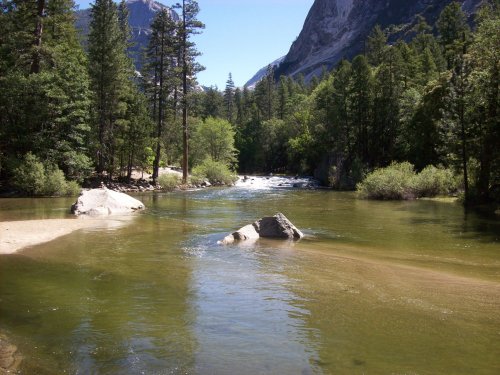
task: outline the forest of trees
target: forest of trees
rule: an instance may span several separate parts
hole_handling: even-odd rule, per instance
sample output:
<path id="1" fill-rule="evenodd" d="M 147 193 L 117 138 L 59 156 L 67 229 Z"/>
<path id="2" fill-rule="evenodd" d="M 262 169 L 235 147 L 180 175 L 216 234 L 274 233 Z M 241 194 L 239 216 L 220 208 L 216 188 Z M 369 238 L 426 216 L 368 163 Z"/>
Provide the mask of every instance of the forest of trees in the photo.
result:
<path id="1" fill-rule="evenodd" d="M 142 71 L 138 74 L 129 55 L 130 34 L 125 3 L 116 4 L 111 0 L 96 0 L 91 12 L 90 34 L 84 51 L 74 26 L 73 0 L 7 0 L 0 4 L 0 180 L 5 184 L 15 184 L 27 163 L 38 163 L 39 175 L 60 170 L 67 179 L 81 182 L 92 175 L 129 178 L 134 168 L 151 169 L 155 182 L 161 165 L 176 164 L 183 167 L 184 183 L 189 169 L 206 160 L 214 160 L 242 173 L 275 173 L 314 174 L 336 189 L 352 189 L 368 172 L 395 162 L 409 161 L 419 171 L 430 165 L 452 168 L 463 180 L 462 185 L 467 200 L 487 201 L 500 183 L 500 146 L 499 105 L 500 9 L 499 0 L 491 0 L 477 14 L 472 29 L 458 2 L 445 7 L 435 25 L 428 25 L 424 18 L 418 17 L 411 35 L 395 42 L 388 31 L 376 26 L 366 42 L 366 52 L 349 61 L 343 60 L 331 71 L 326 70 L 307 83 L 303 77 L 276 77 L 272 67 L 254 89 L 236 88 L 230 74 L 223 92 L 215 87 L 196 91 L 196 74 L 203 68 L 195 62 L 198 54 L 191 37 L 204 27 L 197 19 L 198 5 L 195 0 L 184 0 L 177 9 L 180 17 L 174 17 L 168 9 L 159 12 L 153 22 L 150 40 L 143 57 Z"/>
<path id="2" fill-rule="evenodd" d="M 154 181 L 158 176 L 158 169 L 161 163 L 181 161 L 185 167 L 184 181 L 187 175 L 189 122 L 188 118 L 189 96 L 194 87 L 196 74 L 202 68 L 194 61 L 198 55 L 191 37 L 205 26 L 195 18 L 199 10 L 196 0 L 183 0 L 176 8 L 176 15 L 166 8 L 158 12 L 152 25 L 152 34 L 144 57 L 143 72 L 136 72 L 129 54 L 130 31 L 125 0 L 118 5 L 111 0 L 96 0 L 91 9 L 90 29 L 85 51 L 75 27 L 74 1 L 70 0 L 40 0 L 32 1 L 10 0 L 1 2 L 0 24 L 0 180 L 9 183 L 30 194 L 37 194 L 45 192 L 37 184 L 54 170 L 64 173 L 66 179 L 80 182 L 93 175 L 109 179 L 116 177 L 130 178 L 133 168 L 152 169 Z M 183 141 L 179 145 L 178 134 L 182 134 Z"/>
<path id="3" fill-rule="evenodd" d="M 336 189 L 352 189 L 368 172 L 395 162 L 409 161 L 419 171 L 430 165 L 450 168 L 460 177 L 466 200 L 478 202 L 489 201 L 491 193 L 500 182 L 500 135 L 499 114 L 500 6 L 498 1 L 492 1 L 479 11 L 472 30 L 458 2 L 454 2 L 445 8 L 435 25 L 428 25 L 424 18 L 418 16 L 410 39 L 389 42 L 388 32 L 376 26 L 366 42 L 366 52 L 349 61 L 343 60 L 331 73 L 326 70 L 306 84 L 303 77 L 275 77 L 272 67 L 253 90 L 235 88 L 230 75 L 224 92 L 213 89 L 198 94 L 196 112 L 199 117 L 223 117 L 235 126 L 239 170 L 244 173 L 260 172 L 314 174 Z"/>

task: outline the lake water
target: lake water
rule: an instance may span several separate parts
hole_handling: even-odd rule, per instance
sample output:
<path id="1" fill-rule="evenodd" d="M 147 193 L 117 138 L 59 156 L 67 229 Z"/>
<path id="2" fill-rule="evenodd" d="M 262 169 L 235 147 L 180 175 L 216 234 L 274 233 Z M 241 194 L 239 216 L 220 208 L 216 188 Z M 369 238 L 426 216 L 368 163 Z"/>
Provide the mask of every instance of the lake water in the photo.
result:
<path id="1" fill-rule="evenodd" d="M 433 201 L 381 202 L 359 200 L 351 193 L 270 188 L 264 185 L 138 196 L 149 209 L 114 227 L 80 231 L 14 255 L 0 256 L 0 331 L 7 334 L 23 354 L 22 374 L 472 374 L 500 374 L 500 223 L 497 217 L 465 212 L 459 204 Z M 235 229 L 280 210 L 307 235 L 299 243 L 263 240 L 250 244 L 220 246 L 216 242 Z M 0 221 L 67 217 L 72 199 L 0 199 Z"/>

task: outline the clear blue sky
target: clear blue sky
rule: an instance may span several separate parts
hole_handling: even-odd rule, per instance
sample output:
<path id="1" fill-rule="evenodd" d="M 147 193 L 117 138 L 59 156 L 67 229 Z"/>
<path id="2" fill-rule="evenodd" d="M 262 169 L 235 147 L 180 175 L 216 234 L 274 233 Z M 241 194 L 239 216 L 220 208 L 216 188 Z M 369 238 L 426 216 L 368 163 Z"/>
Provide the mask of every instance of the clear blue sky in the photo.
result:
<path id="1" fill-rule="evenodd" d="M 198 81 L 203 85 L 209 86 L 216 85 L 223 90 L 230 71 L 236 86 L 242 86 L 261 68 L 287 53 L 292 43 L 299 34 L 309 10 L 315 0 L 197 0 L 201 10 L 198 18 L 205 23 L 206 27 L 202 34 L 195 38 L 198 50 L 204 54 L 197 59 L 207 69 L 198 75 Z M 87 8 L 89 3 L 94 1 L 82 0 L 75 0 L 80 9 Z M 169 6 L 178 1 L 172 0 L 163 0 L 158 1 Z"/>

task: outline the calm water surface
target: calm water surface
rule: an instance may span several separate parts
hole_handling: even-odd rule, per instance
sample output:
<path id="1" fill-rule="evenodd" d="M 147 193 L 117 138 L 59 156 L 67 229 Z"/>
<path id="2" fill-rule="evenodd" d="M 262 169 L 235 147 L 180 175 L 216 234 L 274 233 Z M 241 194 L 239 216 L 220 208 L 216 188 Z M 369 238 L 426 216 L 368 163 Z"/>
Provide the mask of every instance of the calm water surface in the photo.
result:
<path id="1" fill-rule="evenodd" d="M 24 355 L 23 374 L 487 374 L 500 374 L 500 224 L 498 218 L 464 212 L 458 204 L 429 201 L 405 202 L 376 202 L 356 200 L 354 194 L 314 191 L 231 188 L 139 196 L 149 209 L 115 228 L 81 231 L 0 259 L 0 330 L 8 335 Z M 279 210 L 304 231 L 307 237 L 298 243 L 261 240 L 252 244 L 218 246 L 217 241 L 233 230 Z M 72 199 L 9 199 L 0 201 L 0 221 L 66 217 Z"/>

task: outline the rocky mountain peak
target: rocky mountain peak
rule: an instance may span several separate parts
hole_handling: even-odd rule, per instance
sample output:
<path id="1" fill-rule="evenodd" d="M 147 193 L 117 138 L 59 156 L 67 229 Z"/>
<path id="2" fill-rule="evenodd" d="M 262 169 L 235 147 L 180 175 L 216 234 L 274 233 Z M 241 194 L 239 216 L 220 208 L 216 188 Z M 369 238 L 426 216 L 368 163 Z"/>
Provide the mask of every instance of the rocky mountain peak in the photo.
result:
<path id="1" fill-rule="evenodd" d="M 308 79 L 314 75 L 320 74 L 323 66 L 330 68 L 334 66 L 343 58 L 351 58 L 364 50 L 364 42 L 374 26 L 378 24 L 383 28 L 393 25 L 402 25 L 398 34 L 393 34 L 392 38 L 400 37 L 410 30 L 414 24 L 417 15 L 423 15 L 430 24 L 434 23 L 444 7 L 454 0 L 417 0 L 413 1 L 397 0 L 316 0 L 313 4 L 305 21 L 302 31 L 278 69 L 276 74 L 293 75 L 302 74 Z M 472 14 L 482 0 L 461 0 L 463 8 L 467 13 Z"/>

